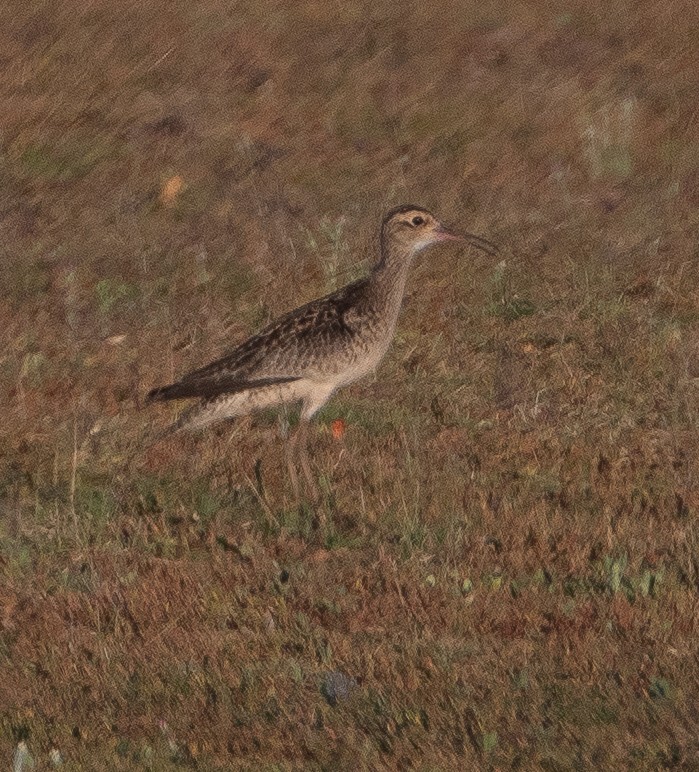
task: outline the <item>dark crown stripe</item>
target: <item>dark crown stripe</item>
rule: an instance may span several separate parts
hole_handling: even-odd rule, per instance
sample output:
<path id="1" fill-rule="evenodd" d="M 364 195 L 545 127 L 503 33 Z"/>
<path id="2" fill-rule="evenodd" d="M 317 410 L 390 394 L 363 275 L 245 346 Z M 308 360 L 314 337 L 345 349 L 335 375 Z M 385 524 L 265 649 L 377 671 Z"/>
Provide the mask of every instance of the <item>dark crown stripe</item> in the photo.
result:
<path id="1" fill-rule="evenodd" d="M 383 226 L 394 217 L 400 214 L 404 214 L 408 212 L 415 212 L 419 213 L 430 214 L 429 211 L 419 206 L 411 204 L 403 204 L 392 209 L 386 214 L 383 220 Z"/>

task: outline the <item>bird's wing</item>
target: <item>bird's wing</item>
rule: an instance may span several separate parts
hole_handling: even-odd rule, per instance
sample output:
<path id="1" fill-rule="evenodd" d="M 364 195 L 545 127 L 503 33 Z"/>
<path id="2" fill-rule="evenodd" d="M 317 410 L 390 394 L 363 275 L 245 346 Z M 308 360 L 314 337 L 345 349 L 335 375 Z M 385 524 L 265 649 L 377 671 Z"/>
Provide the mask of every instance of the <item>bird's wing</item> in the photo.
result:
<path id="1" fill-rule="evenodd" d="M 313 301 L 285 315 L 243 342 L 222 358 L 187 374 L 178 383 L 152 390 L 148 395 L 148 399 L 161 400 L 194 397 L 209 399 L 224 393 L 233 393 L 259 387 L 291 382 L 303 378 L 308 359 L 316 348 L 331 338 L 350 338 L 354 335 L 352 310 L 356 300 L 366 286 L 366 280 L 360 280 L 324 297 Z"/>

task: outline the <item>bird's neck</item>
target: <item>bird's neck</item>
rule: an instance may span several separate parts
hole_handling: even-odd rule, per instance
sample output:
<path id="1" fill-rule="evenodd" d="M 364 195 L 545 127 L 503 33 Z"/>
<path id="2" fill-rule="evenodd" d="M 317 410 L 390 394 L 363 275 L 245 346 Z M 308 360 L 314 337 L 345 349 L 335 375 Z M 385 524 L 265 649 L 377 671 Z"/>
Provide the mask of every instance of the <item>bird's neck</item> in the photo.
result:
<path id="1" fill-rule="evenodd" d="M 408 273 L 412 260 L 412 255 L 400 249 L 393 248 L 385 243 L 381 244 L 381 258 L 372 271 L 372 281 L 376 295 L 382 298 L 383 302 L 396 306 L 396 315 L 401 303 L 403 296 Z"/>

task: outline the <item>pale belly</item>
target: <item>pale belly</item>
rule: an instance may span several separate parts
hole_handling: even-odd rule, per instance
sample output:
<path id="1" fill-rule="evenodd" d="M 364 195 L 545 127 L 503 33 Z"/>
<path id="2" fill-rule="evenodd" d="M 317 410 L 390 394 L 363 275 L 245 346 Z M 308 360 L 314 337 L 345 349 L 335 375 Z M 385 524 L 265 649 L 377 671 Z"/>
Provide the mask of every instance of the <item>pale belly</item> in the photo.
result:
<path id="1" fill-rule="evenodd" d="M 372 355 L 359 358 L 356 361 L 350 362 L 346 366 L 330 377 L 322 379 L 325 381 L 334 383 L 334 389 L 346 386 L 372 373 L 376 370 L 383 358 L 387 347 L 370 352 Z"/>
<path id="2" fill-rule="evenodd" d="M 293 382 L 267 386 L 229 395 L 224 395 L 200 406 L 186 423 L 188 429 L 200 428 L 216 421 L 242 416 L 270 407 L 301 402 L 303 418 L 309 419 L 327 402 L 335 391 L 356 381 L 375 371 L 387 351 L 390 341 L 389 336 L 363 349 L 345 352 L 333 360 L 318 361 L 315 367 L 311 364 L 306 370 L 306 375 Z"/>

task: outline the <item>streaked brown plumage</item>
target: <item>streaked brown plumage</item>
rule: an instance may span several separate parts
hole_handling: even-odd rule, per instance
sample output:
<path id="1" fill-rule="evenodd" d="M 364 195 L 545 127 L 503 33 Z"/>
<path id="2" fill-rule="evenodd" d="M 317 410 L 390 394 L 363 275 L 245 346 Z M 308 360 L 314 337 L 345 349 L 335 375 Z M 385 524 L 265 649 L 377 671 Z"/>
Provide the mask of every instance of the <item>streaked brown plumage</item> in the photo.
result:
<path id="1" fill-rule="evenodd" d="M 381 258 L 369 275 L 334 292 L 291 311 L 242 343 L 226 356 L 186 375 L 179 382 L 150 391 L 147 399 L 157 401 L 185 398 L 199 398 L 201 403 L 184 413 L 174 428 L 199 428 L 218 420 L 244 415 L 263 408 L 287 403 L 302 402 L 300 434 L 305 438 L 305 424 L 327 401 L 335 390 L 364 376 L 376 368 L 388 349 L 402 302 L 408 269 L 414 256 L 429 245 L 446 240 L 467 241 L 490 253 L 497 251 L 490 242 L 470 234 L 459 236 L 444 228 L 432 214 L 418 206 L 404 205 L 389 212 L 381 223 Z M 302 448 L 302 463 L 309 486 L 314 488 L 304 444 Z M 290 467 L 292 481 L 297 489 L 295 473 Z"/>

